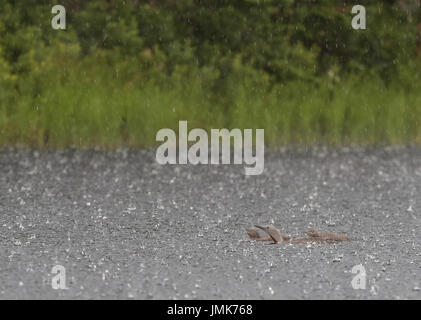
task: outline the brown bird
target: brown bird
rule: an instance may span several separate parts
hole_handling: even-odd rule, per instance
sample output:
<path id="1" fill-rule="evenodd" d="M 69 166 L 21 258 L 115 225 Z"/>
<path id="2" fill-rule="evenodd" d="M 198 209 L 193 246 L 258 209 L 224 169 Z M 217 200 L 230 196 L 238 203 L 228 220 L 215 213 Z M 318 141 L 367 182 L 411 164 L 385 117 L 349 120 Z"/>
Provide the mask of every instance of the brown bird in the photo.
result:
<path id="1" fill-rule="evenodd" d="M 313 229 L 311 229 L 307 231 L 307 235 L 312 238 L 317 239 L 320 241 L 326 241 L 330 242 L 341 241 L 348 241 L 351 239 L 347 236 L 342 234 L 337 234 L 328 232 L 320 233 Z"/>
<path id="2" fill-rule="evenodd" d="M 285 241 L 289 241 L 290 239 L 290 237 L 288 236 L 282 235 L 278 229 L 272 225 L 267 225 L 259 226 L 261 225 L 256 225 L 254 226 L 262 230 L 268 234 L 270 238 L 275 244 L 282 240 Z"/>
<path id="3" fill-rule="evenodd" d="M 259 241 L 272 241 L 272 238 L 268 235 L 264 236 L 260 235 L 258 231 L 255 229 L 246 229 L 246 231 L 250 239 L 250 240 Z"/>
<path id="4" fill-rule="evenodd" d="M 262 230 L 267 233 L 267 236 L 263 236 L 255 229 L 246 229 L 246 231 L 249 236 L 250 240 L 259 241 L 273 241 L 274 245 L 281 241 L 293 243 L 300 243 L 323 242 L 333 242 L 348 241 L 350 240 L 348 236 L 340 234 L 330 233 L 331 232 L 320 233 L 313 229 L 308 230 L 307 233 L 308 237 L 300 238 L 293 238 L 289 236 L 281 234 L 277 228 L 272 225 L 264 225 L 262 226 L 258 225 L 254 226 Z"/>

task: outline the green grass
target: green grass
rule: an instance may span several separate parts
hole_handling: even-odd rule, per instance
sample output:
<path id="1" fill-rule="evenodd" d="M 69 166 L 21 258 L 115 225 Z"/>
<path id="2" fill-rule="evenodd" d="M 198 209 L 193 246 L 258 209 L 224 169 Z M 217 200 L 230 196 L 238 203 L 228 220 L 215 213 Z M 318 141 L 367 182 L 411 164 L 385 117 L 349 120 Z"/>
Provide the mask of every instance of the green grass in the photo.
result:
<path id="1" fill-rule="evenodd" d="M 0 146 L 19 145 L 42 148 L 87 147 L 115 148 L 120 146 L 131 147 L 147 147 L 156 145 L 155 136 L 157 131 L 162 128 L 178 129 L 178 120 L 188 120 L 188 128 L 265 128 L 265 143 L 270 147 L 324 144 L 338 146 L 355 144 L 364 145 L 387 144 L 421 144 L 421 86 L 415 78 L 409 89 L 396 85 L 387 86 L 377 78 L 361 80 L 354 79 L 342 80 L 335 83 L 326 78 L 316 85 L 302 82 L 293 82 L 272 87 L 265 85 L 260 86 L 246 77 L 226 80 L 228 86 L 223 94 L 213 91 L 207 85 L 203 77 L 185 77 L 155 81 L 133 77 L 128 71 L 117 73 L 115 68 L 100 63 L 96 66 L 80 64 L 74 66 L 70 63 L 58 71 L 53 69 L 15 83 L 16 90 L 8 90 L 9 94 L 0 96 Z"/>

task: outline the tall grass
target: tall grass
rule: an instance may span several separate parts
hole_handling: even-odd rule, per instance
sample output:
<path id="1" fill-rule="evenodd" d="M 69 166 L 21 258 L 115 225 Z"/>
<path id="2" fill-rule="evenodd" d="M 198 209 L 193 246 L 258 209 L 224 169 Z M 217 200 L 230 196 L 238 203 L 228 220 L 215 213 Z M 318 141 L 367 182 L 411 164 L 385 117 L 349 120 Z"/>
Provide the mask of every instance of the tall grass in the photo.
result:
<path id="1" fill-rule="evenodd" d="M 63 148 L 68 146 L 113 148 L 121 146 L 134 147 L 146 147 L 156 145 L 155 136 L 157 131 L 162 128 L 178 129 L 178 120 L 188 120 L 189 128 L 264 128 L 266 145 L 273 147 L 292 145 L 312 145 L 317 144 L 340 145 L 359 144 L 363 145 L 421 143 L 421 84 L 414 80 L 408 88 L 392 84 L 387 86 L 378 78 L 336 80 L 322 78 L 319 83 L 292 82 L 281 85 L 271 86 L 243 77 L 226 79 L 227 86 L 222 94 L 209 88 L 204 77 L 199 74 L 186 77 L 155 80 L 145 77 L 140 79 L 132 76 L 136 72 L 124 70 L 100 62 L 75 65 L 69 63 L 58 70 L 50 69 L 35 76 L 22 80 L 0 97 L 0 146 L 14 145 L 18 144 L 33 147 Z"/>

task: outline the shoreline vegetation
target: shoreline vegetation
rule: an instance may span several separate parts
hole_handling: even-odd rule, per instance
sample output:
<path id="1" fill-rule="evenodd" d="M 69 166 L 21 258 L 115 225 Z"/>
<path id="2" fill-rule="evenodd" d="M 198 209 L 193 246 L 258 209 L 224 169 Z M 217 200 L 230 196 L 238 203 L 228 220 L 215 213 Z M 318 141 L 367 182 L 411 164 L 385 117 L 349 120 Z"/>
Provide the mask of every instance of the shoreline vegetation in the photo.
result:
<path id="1" fill-rule="evenodd" d="M 287 1 L 282 4 L 272 1 L 219 1 L 198 3 L 190 1 L 171 2 L 129 1 L 123 6 L 121 1 L 67 1 L 66 6 L 68 24 L 66 30 L 52 30 L 50 23 L 52 16 L 49 1 L 6 0 L 0 16 L 0 147 L 16 146 L 43 149 L 84 148 L 116 149 L 121 148 L 148 148 L 160 145 L 155 136 L 160 129 L 167 128 L 177 131 L 179 121 L 186 120 L 192 128 L 213 129 L 265 129 L 265 146 L 273 149 L 330 146 L 421 145 L 421 57 L 418 53 L 415 11 L 412 18 L 407 10 L 400 10 L 398 2 L 385 5 L 374 4 L 366 5 L 369 18 L 367 31 L 351 29 L 350 7 L 337 8 L 340 1 L 305 2 Z"/>
<path id="2" fill-rule="evenodd" d="M 206 80 L 200 73 L 177 80 L 169 78 L 157 84 L 153 80 L 145 83 L 119 79 L 121 73 L 117 76 L 113 66 L 97 64 L 94 70 L 87 70 L 76 61 L 69 63 L 69 67 L 56 72 L 53 68 L 38 79 L 24 79 L 35 86 L 45 86 L 35 97 L 30 84 L 27 93 L 23 90 L 9 102 L 0 104 L 0 146 L 17 145 L 40 148 L 60 148 L 71 147 L 92 148 L 96 146 L 105 149 L 122 147 L 139 148 L 158 146 L 155 134 L 162 128 L 177 129 L 179 120 L 187 120 L 193 127 L 208 130 L 213 129 L 265 129 L 265 145 L 269 147 L 320 145 L 337 146 L 391 144 L 421 144 L 421 81 L 414 82 L 410 91 L 393 84 L 387 86 L 378 78 L 365 79 L 359 78 L 341 80 L 336 83 L 327 78 L 316 83 L 294 82 L 272 86 L 259 83 L 249 84 L 246 76 L 231 80 L 225 96 L 215 94 L 206 88 Z"/>

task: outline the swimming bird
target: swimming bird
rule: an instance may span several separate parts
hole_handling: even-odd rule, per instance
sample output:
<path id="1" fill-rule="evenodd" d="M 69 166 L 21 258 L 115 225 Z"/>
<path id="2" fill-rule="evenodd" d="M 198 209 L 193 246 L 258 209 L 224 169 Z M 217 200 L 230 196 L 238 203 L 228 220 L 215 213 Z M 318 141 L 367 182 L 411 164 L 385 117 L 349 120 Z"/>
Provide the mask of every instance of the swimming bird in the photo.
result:
<path id="1" fill-rule="evenodd" d="M 313 229 L 311 229 L 306 232 L 309 237 L 321 241 L 335 242 L 336 241 L 340 242 L 341 241 L 349 241 L 350 239 L 349 237 L 343 234 L 337 234 L 329 232 L 320 233 Z"/>
<path id="2" fill-rule="evenodd" d="M 275 244 L 282 240 L 285 241 L 289 241 L 290 239 L 290 237 L 288 236 L 282 235 L 278 229 L 272 225 L 267 225 L 259 226 L 261 225 L 256 225 L 254 226 L 262 230 L 268 234 L 270 238 Z"/>
<path id="3" fill-rule="evenodd" d="M 259 241 L 272 241 L 272 239 L 269 235 L 265 235 L 263 236 L 255 229 L 246 229 L 246 231 L 250 239 L 250 240 Z"/>
<path id="4" fill-rule="evenodd" d="M 268 235 L 264 236 L 260 235 L 256 229 L 245 229 L 248 235 L 250 240 L 259 241 L 273 241 L 274 245 L 282 241 L 292 243 L 301 243 L 324 242 L 335 242 L 348 241 L 351 239 L 347 236 L 342 234 L 337 234 L 328 232 L 320 233 L 312 228 L 306 232 L 309 237 L 297 238 L 293 238 L 289 236 L 281 234 L 281 233 L 277 228 L 272 225 L 255 225 L 255 227 L 260 229 L 264 231 Z"/>

